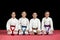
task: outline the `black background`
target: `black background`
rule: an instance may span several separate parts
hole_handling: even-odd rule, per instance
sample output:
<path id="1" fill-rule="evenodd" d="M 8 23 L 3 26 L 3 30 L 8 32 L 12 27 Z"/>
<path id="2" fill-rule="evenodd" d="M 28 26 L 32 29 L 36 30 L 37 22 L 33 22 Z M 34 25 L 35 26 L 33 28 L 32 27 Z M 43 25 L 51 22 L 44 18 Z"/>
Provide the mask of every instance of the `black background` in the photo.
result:
<path id="1" fill-rule="evenodd" d="M 37 0 L 29 0 L 31 1 L 27 0 L 19 0 L 21 1 L 16 0 L 12 1 L 13 0 L 0 0 L 0 29 L 6 29 L 6 23 L 7 21 L 10 17 L 11 12 L 15 11 L 17 15 L 18 16 L 16 16 L 18 20 L 21 16 L 22 15 L 20 15 L 22 11 L 26 11 L 27 13 L 27 18 L 31 19 L 33 17 L 31 16 L 33 12 L 37 12 L 38 13 L 38 17 L 41 21 L 44 16 L 44 12 L 48 10 L 49 11 L 50 11 L 52 19 L 53 19 L 54 25 L 54 29 L 60 29 L 59 23 L 60 21 L 60 14 L 59 16 L 60 10 L 59 11 L 60 7 L 60 1 L 56 0 L 58 1 L 53 0 L 55 1 L 51 0 L 53 1 L 49 0 L 41 0 L 43 1 Z"/>

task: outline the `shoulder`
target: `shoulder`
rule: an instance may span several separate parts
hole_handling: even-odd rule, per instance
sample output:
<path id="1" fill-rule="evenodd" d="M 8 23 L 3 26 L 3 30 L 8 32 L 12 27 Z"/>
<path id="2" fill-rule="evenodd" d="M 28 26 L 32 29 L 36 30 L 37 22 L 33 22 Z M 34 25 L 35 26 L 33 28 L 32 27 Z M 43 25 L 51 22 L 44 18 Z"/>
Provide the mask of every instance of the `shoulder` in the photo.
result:
<path id="1" fill-rule="evenodd" d="M 30 19 L 30 21 L 34 20 L 32 19 L 34 18 Z"/>
<path id="2" fill-rule="evenodd" d="M 19 18 L 20 21 L 22 18 Z"/>
<path id="3" fill-rule="evenodd" d="M 7 22 L 10 22 L 11 21 L 11 17 L 10 20 L 9 18 Z"/>
<path id="4" fill-rule="evenodd" d="M 39 17 L 38 19 L 37 17 L 36 20 L 40 21 Z"/>
<path id="5" fill-rule="evenodd" d="M 9 21 L 13 19 L 11 18 L 9 19 L 7 20 Z"/>
<path id="6" fill-rule="evenodd" d="M 53 20 L 51 19 L 53 18 L 49 17 L 50 20 Z"/>
<path id="7" fill-rule="evenodd" d="M 45 17 L 41 18 L 44 19 L 45 19 Z"/>
<path id="8" fill-rule="evenodd" d="M 18 22 L 18 19 L 16 17 L 15 21 Z"/>
<path id="9" fill-rule="evenodd" d="M 47 18 L 43 17 L 42 20 L 45 20 Z"/>
<path id="10" fill-rule="evenodd" d="M 16 20 L 17 21 L 18 21 L 17 17 Z"/>
<path id="11" fill-rule="evenodd" d="M 30 20 L 28 18 L 25 19 Z"/>

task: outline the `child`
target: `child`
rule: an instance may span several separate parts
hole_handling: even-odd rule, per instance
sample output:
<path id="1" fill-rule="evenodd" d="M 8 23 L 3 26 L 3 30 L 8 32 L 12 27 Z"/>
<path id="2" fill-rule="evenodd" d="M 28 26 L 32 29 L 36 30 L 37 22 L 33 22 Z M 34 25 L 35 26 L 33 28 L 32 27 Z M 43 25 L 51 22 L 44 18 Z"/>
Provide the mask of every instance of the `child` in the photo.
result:
<path id="1" fill-rule="evenodd" d="M 54 29 L 53 28 L 53 23 L 52 18 L 48 17 L 50 16 L 50 12 L 48 11 L 46 11 L 45 14 L 45 16 L 42 20 L 42 26 L 43 34 L 53 34 Z"/>
<path id="2" fill-rule="evenodd" d="M 6 26 L 7 30 L 7 34 L 18 34 L 18 20 L 16 18 L 16 13 L 14 12 L 12 12 L 11 17 L 7 22 Z"/>
<path id="3" fill-rule="evenodd" d="M 30 21 L 30 34 L 40 34 L 40 30 L 41 32 L 40 27 L 40 21 L 37 17 L 37 13 L 35 11 L 32 15 L 33 17 Z"/>
<path id="4" fill-rule="evenodd" d="M 20 26 L 19 30 L 20 29 L 19 34 L 28 34 L 29 25 L 29 21 L 26 17 L 27 15 L 25 11 L 23 11 L 21 15 L 22 16 L 19 20 L 19 24 Z"/>

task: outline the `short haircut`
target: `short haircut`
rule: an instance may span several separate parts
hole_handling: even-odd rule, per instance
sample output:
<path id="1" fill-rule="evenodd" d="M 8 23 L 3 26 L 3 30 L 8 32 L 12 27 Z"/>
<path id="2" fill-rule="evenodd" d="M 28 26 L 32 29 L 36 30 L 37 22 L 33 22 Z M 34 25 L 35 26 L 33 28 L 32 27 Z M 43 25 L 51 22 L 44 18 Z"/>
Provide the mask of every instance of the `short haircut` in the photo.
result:
<path id="1" fill-rule="evenodd" d="M 45 11 L 45 13 L 48 12 L 50 13 L 50 11 Z"/>
<path id="2" fill-rule="evenodd" d="M 12 14 L 14 12 L 16 12 L 14 11 L 12 12 L 10 13 Z"/>
<path id="3" fill-rule="evenodd" d="M 35 13 L 37 14 L 37 12 L 32 12 L 34 13 L 32 15 Z"/>
<path id="4" fill-rule="evenodd" d="M 24 12 L 25 12 L 27 11 L 22 11 L 21 14 Z"/>

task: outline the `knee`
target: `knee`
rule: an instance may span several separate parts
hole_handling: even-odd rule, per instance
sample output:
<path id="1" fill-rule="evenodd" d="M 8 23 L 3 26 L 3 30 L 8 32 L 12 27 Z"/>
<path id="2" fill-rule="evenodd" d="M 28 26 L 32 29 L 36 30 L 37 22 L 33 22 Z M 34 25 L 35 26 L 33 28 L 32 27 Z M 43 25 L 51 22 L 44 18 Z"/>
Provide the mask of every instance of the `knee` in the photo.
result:
<path id="1" fill-rule="evenodd" d="M 12 31 L 9 32 L 8 30 L 7 34 L 12 34 Z"/>
<path id="2" fill-rule="evenodd" d="M 53 34 L 53 32 L 49 32 L 49 34 Z"/>
<path id="3" fill-rule="evenodd" d="M 14 30 L 13 33 L 14 34 L 18 34 L 18 30 Z"/>

